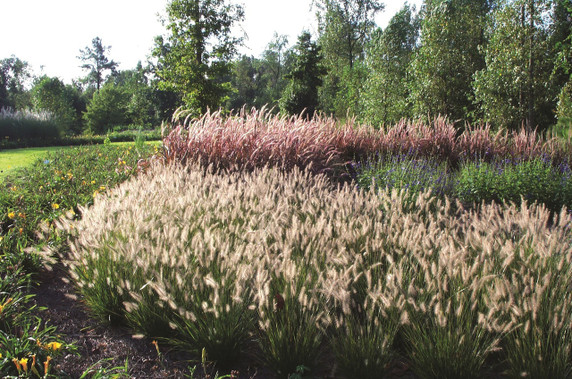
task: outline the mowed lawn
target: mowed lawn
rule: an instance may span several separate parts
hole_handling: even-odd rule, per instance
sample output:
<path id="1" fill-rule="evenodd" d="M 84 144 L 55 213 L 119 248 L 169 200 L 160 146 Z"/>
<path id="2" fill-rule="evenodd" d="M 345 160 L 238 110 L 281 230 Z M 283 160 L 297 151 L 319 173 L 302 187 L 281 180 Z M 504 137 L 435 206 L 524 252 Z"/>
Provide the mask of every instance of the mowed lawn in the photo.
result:
<path id="1" fill-rule="evenodd" d="M 17 149 L 8 149 L 0 151 L 0 180 L 2 180 L 13 171 L 17 169 L 31 164 L 39 159 L 46 159 L 49 155 L 49 153 L 62 150 L 71 149 L 71 146 L 53 146 L 51 147 L 25 148 Z M 134 144 L 134 142 L 117 142 L 112 145 L 125 145 Z M 162 141 L 150 141 L 146 143 L 156 144 L 160 144 Z"/>
<path id="2" fill-rule="evenodd" d="M 54 146 L 52 147 L 24 148 L 18 149 L 9 149 L 0 151 L 0 179 L 2 179 L 11 172 L 18 168 L 24 167 L 31 164 L 39 159 L 46 158 L 50 152 L 54 152 L 60 150 L 69 149 L 72 147 L 58 146 Z"/>

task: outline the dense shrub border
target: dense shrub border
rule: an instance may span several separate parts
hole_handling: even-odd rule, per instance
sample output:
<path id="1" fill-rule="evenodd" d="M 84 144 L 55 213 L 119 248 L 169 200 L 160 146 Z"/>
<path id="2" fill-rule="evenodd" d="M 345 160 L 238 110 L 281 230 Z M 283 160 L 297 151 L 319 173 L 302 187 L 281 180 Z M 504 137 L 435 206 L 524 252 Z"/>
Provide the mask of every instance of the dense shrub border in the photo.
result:
<path id="1" fill-rule="evenodd" d="M 61 137 L 39 138 L 27 138 L 23 139 L 5 138 L 0 141 L 0 150 L 5 149 L 25 148 L 30 147 L 61 146 L 81 146 L 98 144 L 102 144 L 107 140 L 110 142 L 132 142 L 139 138 L 142 138 L 147 141 L 157 141 L 162 139 L 160 130 L 140 131 L 127 130 L 129 131 L 115 132 L 115 131 L 103 136 L 83 136 Z"/>
<path id="2" fill-rule="evenodd" d="M 416 194 L 430 189 L 435 196 L 458 198 L 465 207 L 475 207 L 484 202 L 489 203 L 494 201 L 498 203 L 509 202 L 520 204 L 523 199 L 530 203 L 537 202 L 545 205 L 553 212 L 559 213 L 563 206 L 572 209 L 572 171 L 566 162 L 555 167 L 549 159 L 534 158 L 514 161 L 509 159 L 498 161 L 468 160 L 453 168 L 445 162 L 440 162 L 433 158 L 423 158 L 407 155 L 387 156 L 352 166 L 356 182 L 362 188 L 368 189 L 372 187 L 386 189 L 407 189 L 410 198 L 414 198 Z"/>

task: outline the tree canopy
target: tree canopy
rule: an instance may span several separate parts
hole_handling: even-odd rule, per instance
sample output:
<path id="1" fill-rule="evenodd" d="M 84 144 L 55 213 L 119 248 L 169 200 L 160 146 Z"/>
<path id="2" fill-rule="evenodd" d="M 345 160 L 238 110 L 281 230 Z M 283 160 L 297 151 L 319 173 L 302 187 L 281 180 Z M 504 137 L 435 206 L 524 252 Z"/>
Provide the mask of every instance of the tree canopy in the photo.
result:
<path id="1" fill-rule="evenodd" d="M 79 59 L 85 62 L 81 67 L 89 72 L 85 80 L 88 85 L 93 85 L 99 91 L 105 80 L 105 72 L 109 70 L 111 74 L 115 74 L 119 63 L 109 59 L 106 55 L 106 52 L 110 50 L 112 46 L 104 46 L 101 39 L 99 37 L 95 37 L 92 41 L 92 47 L 88 46 L 84 49 L 80 51 Z"/>
<path id="2" fill-rule="evenodd" d="M 238 21 L 243 20 L 243 10 L 241 6 L 235 5 L 225 0 L 172 0 L 167 6 L 167 21 L 166 25 L 169 35 L 166 40 L 157 38 L 153 56 L 159 59 L 156 73 L 160 79 L 160 88 L 180 93 L 183 101 L 189 109 L 197 114 L 203 113 L 208 109 L 218 109 L 224 102 L 230 90 L 230 60 L 234 57 L 237 47 L 241 42 L 241 38 L 232 35 L 231 28 Z"/>

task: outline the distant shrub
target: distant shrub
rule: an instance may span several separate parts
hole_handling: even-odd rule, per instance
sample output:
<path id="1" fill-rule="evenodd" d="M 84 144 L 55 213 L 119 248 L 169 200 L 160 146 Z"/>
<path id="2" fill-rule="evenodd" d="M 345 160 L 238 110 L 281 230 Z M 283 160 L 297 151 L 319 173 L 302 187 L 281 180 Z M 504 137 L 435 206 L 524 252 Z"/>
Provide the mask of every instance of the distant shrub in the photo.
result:
<path id="1" fill-rule="evenodd" d="M 431 189 L 433 195 L 456 197 L 467 207 L 477 206 L 484 202 L 512 202 L 519 205 L 522 199 L 530 203 L 537 202 L 544 204 L 552 211 L 557 212 L 564 206 L 570 209 L 572 205 L 572 172 L 569 165 L 564 162 L 555 167 L 547 157 L 527 160 L 517 160 L 507 159 L 488 162 L 484 160 L 469 160 L 461 164 L 459 168 L 454 169 L 433 159 L 404 155 L 388 156 L 352 166 L 357 184 L 360 188 L 368 189 L 373 187 L 380 189 L 403 189 L 408 191 L 407 199 L 414 200 L 419 193 Z"/>
<path id="2" fill-rule="evenodd" d="M 154 130 L 141 130 L 143 131 L 129 130 L 109 133 L 106 135 L 91 135 L 69 136 L 54 138 L 13 139 L 7 138 L 0 140 L 0 149 L 10 149 L 32 147 L 57 146 L 73 146 L 86 145 L 103 144 L 106 138 L 111 142 L 134 142 L 141 138 L 147 141 L 158 141 L 162 138 L 160 129 Z"/>
<path id="3" fill-rule="evenodd" d="M 455 192 L 459 199 L 466 204 L 476 204 L 493 201 L 502 202 L 513 202 L 520 205 L 521 197 L 528 202 L 537 202 L 545 204 L 551 210 L 559 212 L 562 206 L 572 207 L 570 200 L 571 195 L 570 190 L 572 186 L 569 165 L 561 165 L 560 168 L 554 167 L 548 159 L 535 158 L 530 160 L 521 161 L 505 160 L 488 163 L 483 161 L 469 162 L 463 165 L 459 172 Z"/>
<path id="4" fill-rule="evenodd" d="M 87 125 L 87 132 L 94 134 L 104 134 L 115 125 L 122 125 L 127 122 L 128 100 L 127 93 L 120 87 L 116 86 L 112 83 L 108 83 L 99 90 L 95 92 L 91 101 L 87 106 L 87 111 L 83 114 Z"/>

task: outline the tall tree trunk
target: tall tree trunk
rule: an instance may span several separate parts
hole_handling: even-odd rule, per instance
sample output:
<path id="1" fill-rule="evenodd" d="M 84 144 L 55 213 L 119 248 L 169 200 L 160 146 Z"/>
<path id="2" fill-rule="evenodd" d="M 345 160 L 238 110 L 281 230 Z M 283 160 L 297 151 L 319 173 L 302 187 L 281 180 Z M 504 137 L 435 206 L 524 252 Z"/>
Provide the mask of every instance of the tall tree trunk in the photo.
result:
<path id="1" fill-rule="evenodd" d="M 534 23 L 535 9 L 534 0 L 529 0 L 529 11 L 530 15 L 529 28 L 529 63 L 528 104 L 528 112 L 527 127 L 530 131 L 534 127 L 533 123 L 534 111 L 533 113 L 534 101 L 534 88 L 533 84 L 534 78 L 534 56 L 533 52 L 534 46 Z"/>
<path id="2" fill-rule="evenodd" d="M 519 84 L 519 113 L 522 114 L 525 105 L 524 104 L 524 91 L 522 81 Z M 525 20 L 525 4 L 521 2 L 521 26 L 520 24 L 521 30 L 525 30 L 526 23 Z M 525 46 L 526 41 L 526 37 L 523 32 L 523 36 L 520 42 L 522 46 Z M 521 117 L 520 114 L 519 117 Z"/>

